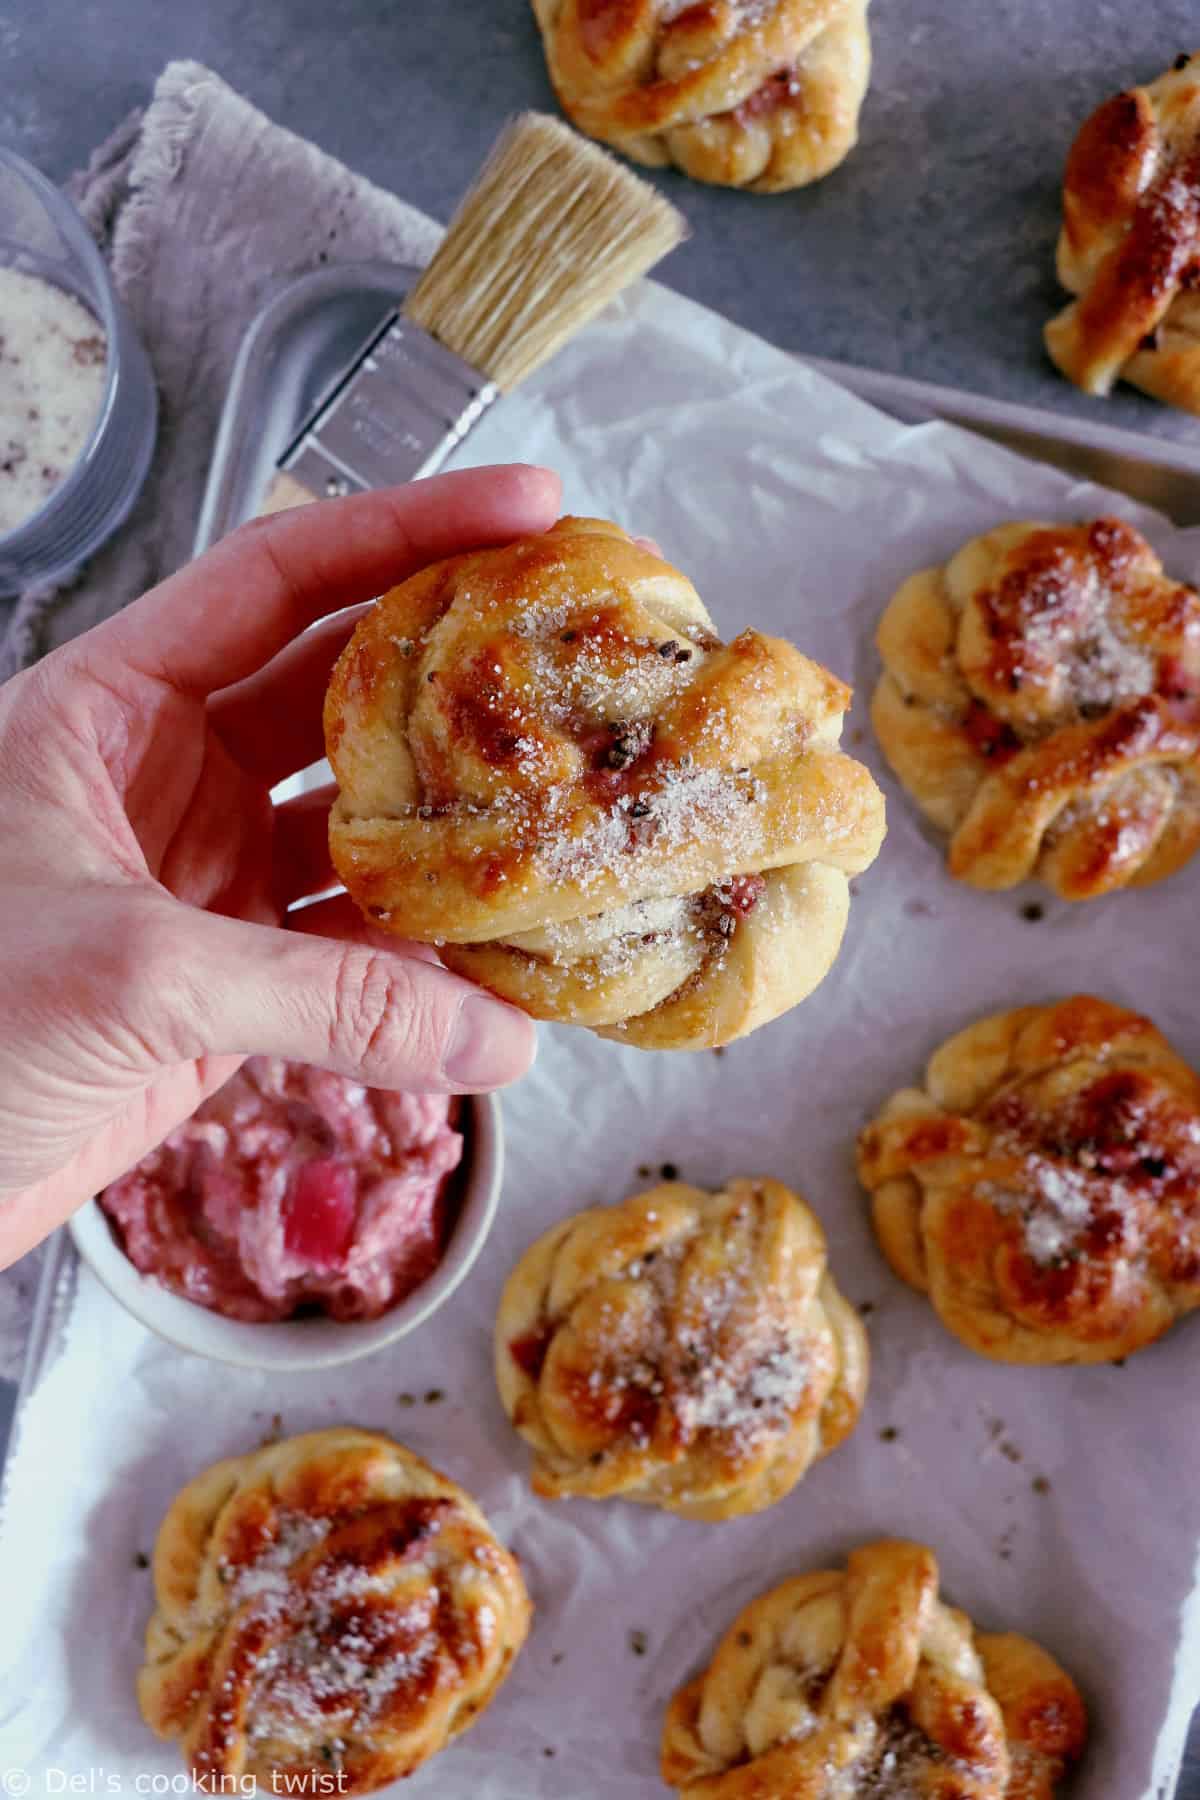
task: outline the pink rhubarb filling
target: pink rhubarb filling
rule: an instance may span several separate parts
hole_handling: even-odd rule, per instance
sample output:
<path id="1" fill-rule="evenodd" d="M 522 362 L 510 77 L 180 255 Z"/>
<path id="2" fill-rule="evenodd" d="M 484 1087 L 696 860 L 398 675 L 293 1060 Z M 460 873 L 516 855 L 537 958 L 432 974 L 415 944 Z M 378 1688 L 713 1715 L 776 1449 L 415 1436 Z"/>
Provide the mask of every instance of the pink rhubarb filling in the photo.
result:
<path id="1" fill-rule="evenodd" d="M 448 1180 L 463 1156 L 463 1136 L 453 1125 L 448 1097 L 399 1094 L 364 1087 L 319 1069 L 269 1058 L 252 1058 L 157 1149 L 98 1197 L 133 1265 L 182 1296 L 238 1320 L 271 1321 L 316 1308 L 342 1320 L 374 1318 L 395 1305 L 433 1273 L 452 1227 Z"/>

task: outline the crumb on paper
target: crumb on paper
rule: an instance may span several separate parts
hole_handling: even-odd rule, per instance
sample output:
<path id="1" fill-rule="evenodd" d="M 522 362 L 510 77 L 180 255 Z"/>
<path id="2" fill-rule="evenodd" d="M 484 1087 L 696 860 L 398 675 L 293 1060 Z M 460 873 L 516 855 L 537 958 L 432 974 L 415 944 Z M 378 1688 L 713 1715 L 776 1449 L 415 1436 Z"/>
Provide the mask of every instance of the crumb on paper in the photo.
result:
<path id="1" fill-rule="evenodd" d="M 1048 1478 L 1043 1475 L 1038 1475 L 1032 1479 L 1031 1485 L 1033 1492 L 1043 1496 L 1051 1491 L 1051 1484 Z"/>
<path id="2" fill-rule="evenodd" d="M 1045 917 L 1045 909 L 1039 902 L 1030 902 L 1020 907 L 1020 916 L 1028 922 L 1039 922 Z"/>
<path id="3" fill-rule="evenodd" d="M 640 1657 L 646 1654 L 648 1646 L 648 1635 L 644 1630 L 635 1628 L 629 1632 L 629 1646 L 633 1654 Z"/>
<path id="4" fill-rule="evenodd" d="M 268 1428 L 260 1440 L 260 1447 L 266 1447 L 279 1441 L 283 1435 L 283 1421 L 282 1414 L 277 1411 L 271 1414 Z"/>
<path id="5" fill-rule="evenodd" d="M 897 1441 L 900 1435 L 898 1428 L 892 1426 L 888 1426 L 881 1429 L 878 1434 L 881 1441 L 888 1442 L 893 1442 Z"/>
<path id="6" fill-rule="evenodd" d="M 445 1396 L 444 1390 L 440 1388 L 434 1387 L 426 1391 L 424 1395 L 424 1402 L 428 1405 L 433 1405 L 438 1404 L 444 1400 Z"/>

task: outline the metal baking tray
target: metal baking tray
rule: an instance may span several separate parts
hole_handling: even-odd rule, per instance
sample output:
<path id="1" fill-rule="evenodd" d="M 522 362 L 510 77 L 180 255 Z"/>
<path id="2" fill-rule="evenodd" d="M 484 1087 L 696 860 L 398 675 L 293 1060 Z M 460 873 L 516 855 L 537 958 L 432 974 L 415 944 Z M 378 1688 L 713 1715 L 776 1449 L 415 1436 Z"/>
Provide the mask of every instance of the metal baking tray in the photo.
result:
<path id="1" fill-rule="evenodd" d="M 303 420 L 343 373 L 373 329 L 404 293 L 417 271 L 402 265 L 366 261 L 325 269 L 288 281 L 269 300 L 249 327 L 235 362 L 217 436 L 195 542 L 197 554 L 259 510 L 277 460 Z M 878 408 L 908 423 L 942 419 L 1083 479 L 1108 486 L 1161 511 L 1180 526 L 1200 525 L 1200 454 L 1132 433 L 823 359 L 810 358 L 811 366 Z M 59 1230 L 46 1246 L 10 1439 L 16 1436 L 25 1404 L 53 1364 L 61 1347 L 77 1280 L 78 1261 L 66 1231 Z M 1200 1712 L 1191 1735 L 1175 1800 L 1200 1800 Z"/>

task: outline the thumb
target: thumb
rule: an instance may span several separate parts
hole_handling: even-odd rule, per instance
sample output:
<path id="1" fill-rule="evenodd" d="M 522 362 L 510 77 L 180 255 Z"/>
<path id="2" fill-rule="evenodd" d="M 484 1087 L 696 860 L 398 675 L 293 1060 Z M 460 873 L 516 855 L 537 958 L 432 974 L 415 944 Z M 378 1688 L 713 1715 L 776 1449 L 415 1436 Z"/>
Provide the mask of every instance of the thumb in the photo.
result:
<path id="1" fill-rule="evenodd" d="M 535 1055 L 535 1031 L 532 1019 L 436 964 L 391 950 L 254 925 L 189 909 L 186 983 L 191 1021 L 178 1021 L 193 1043 L 177 1052 L 187 1058 L 206 1053 L 268 1054 L 322 1066 L 369 1086 L 415 1091 L 482 1091 L 506 1085 L 524 1074 Z"/>

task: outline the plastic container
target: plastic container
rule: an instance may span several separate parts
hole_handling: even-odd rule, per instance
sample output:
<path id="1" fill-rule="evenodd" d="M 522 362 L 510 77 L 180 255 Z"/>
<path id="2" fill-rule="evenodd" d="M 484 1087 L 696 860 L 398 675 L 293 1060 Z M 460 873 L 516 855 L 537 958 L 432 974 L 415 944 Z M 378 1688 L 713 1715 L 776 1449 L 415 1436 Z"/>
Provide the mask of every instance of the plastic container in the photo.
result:
<path id="1" fill-rule="evenodd" d="M 40 508 L 8 533 L 0 534 L 0 593 L 13 593 L 34 585 L 50 585 L 64 578 L 85 560 L 122 524 L 143 484 L 154 448 L 158 400 L 149 361 L 115 292 L 102 257 L 80 217 L 64 195 L 18 155 L 0 147 L 0 264 L 51 282 L 80 300 L 96 318 L 106 340 L 105 383 L 99 413 L 79 456 Z"/>

